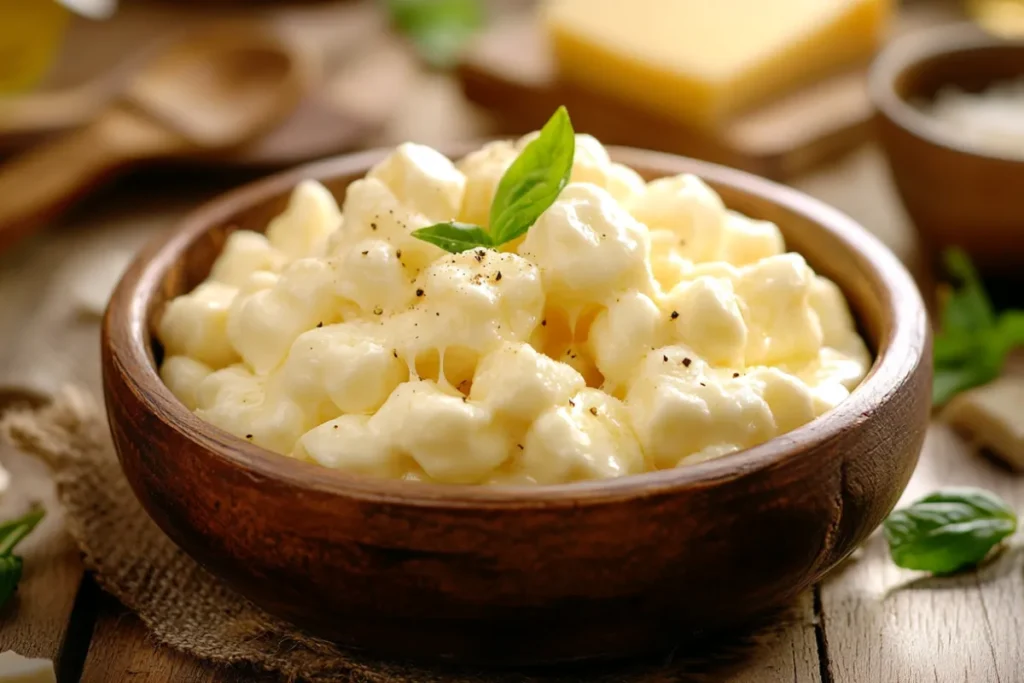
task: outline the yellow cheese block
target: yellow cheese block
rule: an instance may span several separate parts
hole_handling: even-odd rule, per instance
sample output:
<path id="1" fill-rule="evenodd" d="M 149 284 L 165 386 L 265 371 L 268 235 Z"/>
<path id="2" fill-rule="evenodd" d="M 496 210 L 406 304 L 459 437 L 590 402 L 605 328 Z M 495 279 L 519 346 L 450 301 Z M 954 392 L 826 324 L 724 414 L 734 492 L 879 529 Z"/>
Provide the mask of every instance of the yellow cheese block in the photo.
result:
<path id="1" fill-rule="evenodd" d="M 562 78 L 687 123 L 711 126 L 736 112 L 871 56 L 878 45 L 891 12 L 893 0 L 549 0 L 543 9 L 544 21 L 552 40 Z"/>

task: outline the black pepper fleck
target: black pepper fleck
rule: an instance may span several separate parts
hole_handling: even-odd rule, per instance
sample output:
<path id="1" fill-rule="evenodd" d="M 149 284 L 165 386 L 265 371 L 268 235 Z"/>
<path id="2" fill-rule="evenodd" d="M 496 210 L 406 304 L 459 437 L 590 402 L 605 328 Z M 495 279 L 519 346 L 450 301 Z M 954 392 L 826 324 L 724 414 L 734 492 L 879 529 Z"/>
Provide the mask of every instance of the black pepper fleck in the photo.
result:
<path id="1" fill-rule="evenodd" d="M 670 318 L 674 320 L 678 318 L 679 317 L 679 313 L 676 311 L 672 311 Z"/>
<path id="2" fill-rule="evenodd" d="M 422 288 L 420 288 L 416 290 L 416 297 L 420 297 L 424 296 L 425 292 Z"/>
<path id="3" fill-rule="evenodd" d="M 377 223 L 375 222 L 371 222 L 370 225 L 371 229 L 375 231 L 378 229 Z"/>
<path id="4" fill-rule="evenodd" d="M 396 257 L 400 259 L 401 259 L 402 255 L 402 250 L 400 249 L 396 251 Z"/>
<path id="5" fill-rule="evenodd" d="M 495 281 L 500 281 L 502 278 L 502 273 L 499 271 L 498 271 L 495 278 Z"/>
<path id="6" fill-rule="evenodd" d="M 524 446 L 521 444 L 517 444 L 518 449 L 523 450 L 524 450 Z"/>
<path id="7" fill-rule="evenodd" d="M 379 316 L 383 314 L 383 310 L 380 306 L 376 306 L 373 310 L 374 315 L 378 315 Z"/>
<path id="8" fill-rule="evenodd" d="M 704 382 L 700 382 L 700 386 L 705 387 L 706 387 L 706 384 Z"/>
<path id="9" fill-rule="evenodd" d="M 251 439 L 253 438 L 253 434 L 247 434 L 245 438 L 247 439 Z"/>
<path id="10" fill-rule="evenodd" d="M 682 364 L 686 367 L 690 366 L 692 362 L 690 358 L 687 357 L 682 360 Z"/>
<path id="11" fill-rule="evenodd" d="M 541 325 L 544 326 L 548 325 L 546 319 L 545 319 L 541 321 Z"/>
<path id="12" fill-rule="evenodd" d="M 735 371 L 732 375 L 733 378 L 738 378 L 740 375 L 740 373 L 736 372 Z"/>
<path id="13" fill-rule="evenodd" d="M 368 254 L 368 249 L 367 251 L 363 251 L 361 252 L 363 256 L 367 256 Z"/>
<path id="14" fill-rule="evenodd" d="M 323 326 L 323 322 L 321 321 L 317 323 L 316 327 L 318 328 L 322 328 Z"/>
<path id="15" fill-rule="evenodd" d="M 589 411 L 592 415 L 597 416 L 598 412 L 597 408 L 595 407 L 591 407 L 589 410 Z"/>
<path id="16" fill-rule="evenodd" d="M 399 356 L 397 352 L 397 350 L 393 350 L 393 356 L 396 358 L 400 357 Z"/>
<path id="17" fill-rule="evenodd" d="M 668 358 L 667 355 L 663 355 L 663 362 L 668 362 Z"/>
<path id="18" fill-rule="evenodd" d="M 569 403 L 571 407 L 575 407 L 575 405 L 576 405 L 574 401 L 570 399 L 569 402 Z"/>

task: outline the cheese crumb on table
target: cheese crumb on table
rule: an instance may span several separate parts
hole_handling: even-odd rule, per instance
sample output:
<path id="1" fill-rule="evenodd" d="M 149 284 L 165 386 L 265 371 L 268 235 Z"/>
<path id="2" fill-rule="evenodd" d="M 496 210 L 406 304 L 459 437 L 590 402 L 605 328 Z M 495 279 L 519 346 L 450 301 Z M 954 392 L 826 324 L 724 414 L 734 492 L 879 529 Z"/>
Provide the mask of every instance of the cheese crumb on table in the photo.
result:
<path id="1" fill-rule="evenodd" d="M 0 683 L 56 683 L 56 678 L 53 661 L 44 659 L 32 659 L 24 657 L 12 651 L 0 652 Z"/>
<path id="2" fill-rule="evenodd" d="M 778 226 L 728 210 L 716 192 L 696 176 L 686 174 L 645 183 L 633 170 L 613 162 L 597 139 L 579 134 L 570 183 L 523 237 L 496 250 L 480 248 L 453 254 L 411 236 L 412 231 L 440 221 L 473 220 L 487 227 L 489 203 L 504 170 L 533 135 L 514 142 L 492 143 L 454 163 L 423 145 L 403 144 L 347 190 L 341 207 L 324 187 L 310 180 L 298 185 L 284 213 L 270 223 L 268 237 L 237 232 L 228 240 L 207 281 L 169 303 L 158 327 L 167 355 L 160 372 L 165 383 L 187 408 L 215 426 L 275 452 L 353 474 L 458 484 L 555 484 L 692 465 L 762 443 L 808 422 L 843 401 L 866 374 L 871 359 L 840 290 L 785 247 Z"/>
<path id="3" fill-rule="evenodd" d="M 987 449 L 1016 471 L 1024 471 L 1024 420 L 1021 415 L 1024 404 L 1024 377 L 1009 375 L 1000 378 L 988 384 L 959 394 L 952 399 L 942 412 L 943 419 L 981 448 Z"/>

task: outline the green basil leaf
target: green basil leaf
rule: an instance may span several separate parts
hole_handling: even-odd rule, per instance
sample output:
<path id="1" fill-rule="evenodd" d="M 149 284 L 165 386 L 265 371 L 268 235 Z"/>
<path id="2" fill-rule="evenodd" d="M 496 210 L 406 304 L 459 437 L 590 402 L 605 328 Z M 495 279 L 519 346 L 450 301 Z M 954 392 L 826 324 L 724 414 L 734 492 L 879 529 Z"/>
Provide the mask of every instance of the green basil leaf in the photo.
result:
<path id="1" fill-rule="evenodd" d="M 495 245 L 501 245 L 518 237 L 527 231 L 545 210 L 551 206 L 569 181 L 572 169 L 575 149 L 575 135 L 567 110 L 562 105 L 541 129 L 539 136 L 528 144 L 505 172 L 498 186 L 491 207 L 489 228 Z"/>
<path id="2" fill-rule="evenodd" d="M 466 43 L 484 23 L 484 13 L 481 0 L 387 0 L 394 26 L 409 37 L 422 58 L 435 68 L 449 68 L 455 64 Z"/>
<path id="3" fill-rule="evenodd" d="M 4 556 L 0 558 L 0 608 L 4 607 L 14 594 L 20 581 L 22 574 L 22 558 L 15 556 Z"/>
<path id="4" fill-rule="evenodd" d="M 1013 509 L 993 493 L 977 488 L 950 488 L 933 493 L 915 502 L 908 507 L 894 511 L 884 522 L 884 533 L 894 562 L 901 567 L 941 574 L 947 574 L 976 565 L 981 562 L 993 547 L 1016 530 L 1017 516 Z"/>
<path id="5" fill-rule="evenodd" d="M 454 222 L 441 223 L 416 230 L 411 233 L 414 237 L 435 245 L 451 253 L 458 253 L 480 247 L 494 247 L 490 233 L 477 225 Z"/>
<path id="6" fill-rule="evenodd" d="M 933 352 L 934 369 L 933 405 L 941 405 L 960 392 L 992 381 L 1000 374 L 1010 351 L 1024 343 L 1024 311 L 1008 311 L 997 316 L 978 276 L 966 255 L 957 248 L 945 252 L 946 269 L 959 282 L 945 302 L 941 316 L 942 326 L 934 337 Z"/>
<path id="7" fill-rule="evenodd" d="M 35 507 L 23 516 L 0 525 L 0 557 L 9 556 L 21 540 L 31 532 L 45 516 L 45 510 L 39 507 Z"/>
<path id="8" fill-rule="evenodd" d="M 1002 345 L 1007 352 L 1024 344 L 1024 311 L 1006 311 L 999 316 L 996 327 Z"/>
<path id="9" fill-rule="evenodd" d="M 945 303 L 941 317 L 941 327 L 942 333 L 961 331 L 977 334 L 995 326 L 996 318 L 991 302 L 971 262 L 963 251 L 954 248 L 946 251 L 944 257 L 947 271 L 959 284 Z"/>

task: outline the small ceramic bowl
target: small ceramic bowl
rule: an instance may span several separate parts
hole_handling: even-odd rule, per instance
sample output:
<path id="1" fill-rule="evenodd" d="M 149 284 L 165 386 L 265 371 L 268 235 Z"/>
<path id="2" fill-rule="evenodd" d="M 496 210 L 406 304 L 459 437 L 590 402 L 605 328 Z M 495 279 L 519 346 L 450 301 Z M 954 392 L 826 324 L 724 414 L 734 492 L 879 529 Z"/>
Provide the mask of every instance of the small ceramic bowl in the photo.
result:
<path id="1" fill-rule="evenodd" d="M 845 291 L 877 356 L 869 375 L 843 404 L 805 426 L 751 449 L 690 467 L 618 479 L 542 487 L 459 487 L 351 476 L 273 454 L 204 423 L 177 401 L 156 374 L 162 351 L 151 331 L 168 299 L 191 289 L 205 277 L 232 229 L 260 230 L 283 209 L 291 188 L 302 178 L 318 178 L 341 199 L 348 184 L 384 156 L 382 152 L 361 153 L 317 163 L 249 185 L 199 208 L 166 238 L 146 250 L 124 276 L 108 307 L 103 330 L 104 386 L 111 428 L 124 471 L 148 513 L 174 541 L 212 572 L 267 611 L 339 643 L 390 655 L 493 664 L 537 664 L 632 655 L 674 646 L 689 633 L 736 626 L 797 596 L 861 543 L 893 507 L 913 471 L 924 437 L 930 405 L 930 334 L 921 297 L 907 271 L 885 247 L 852 220 L 803 194 L 741 172 L 659 153 L 612 147 L 612 157 L 651 178 L 691 171 L 707 180 L 733 209 L 778 223 L 790 245 Z"/>
<path id="2" fill-rule="evenodd" d="M 920 107 L 946 85 L 977 93 L 994 82 L 1024 78 L 1024 41 L 1008 41 L 987 34 L 973 24 L 958 24 L 906 35 L 892 43 L 877 59 L 870 73 L 869 89 L 877 111 L 879 137 L 891 167 L 892 175 L 906 209 L 928 247 L 934 252 L 952 245 L 963 247 L 984 272 L 1002 276 L 1019 272 L 1024 263 L 1024 155 L 1004 156 L 971 146 L 952 129 Z"/>

